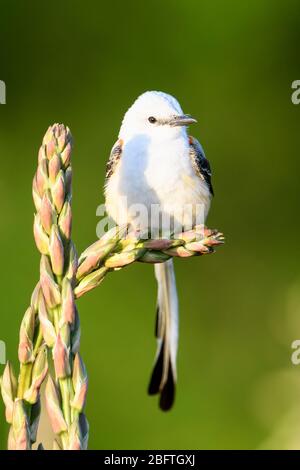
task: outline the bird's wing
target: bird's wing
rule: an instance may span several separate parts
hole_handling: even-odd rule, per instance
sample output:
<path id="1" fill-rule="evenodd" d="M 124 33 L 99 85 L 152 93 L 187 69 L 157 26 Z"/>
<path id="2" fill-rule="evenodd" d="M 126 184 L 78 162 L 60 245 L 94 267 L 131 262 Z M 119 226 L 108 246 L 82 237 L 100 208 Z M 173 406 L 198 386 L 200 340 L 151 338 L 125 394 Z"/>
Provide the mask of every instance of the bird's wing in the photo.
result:
<path id="1" fill-rule="evenodd" d="M 212 174 L 210 164 L 206 157 L 202 147 L 198 140 L 191 136 L 189 137 L 190 149 L 190 157 L 195 171 L 198 176 L 204 181 L 205 181 L 209 188 L 211 195 L 214 195 L 213 187 L 212 185 L 211 178 Z"/>
<path id="2" fill-rule="evenodd" d="M 118 163 L 119 162 L 122 155 L 123 145 L 123 141 L 119 138 L 114 145 L 111 151 L 110 156 L 107 162 L 106 169 L 106 181 L 111 177 L 115 170 Z"/>

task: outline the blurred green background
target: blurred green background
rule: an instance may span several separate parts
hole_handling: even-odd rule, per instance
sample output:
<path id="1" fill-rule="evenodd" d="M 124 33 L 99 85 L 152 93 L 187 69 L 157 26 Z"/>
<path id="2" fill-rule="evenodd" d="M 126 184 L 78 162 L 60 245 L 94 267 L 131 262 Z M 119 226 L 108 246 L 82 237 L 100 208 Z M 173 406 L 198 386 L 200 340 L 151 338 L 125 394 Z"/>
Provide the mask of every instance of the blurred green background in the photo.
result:
<path id="1" fill-rule="evenodd" d="M 156 398 L 147 397 L 146 390 L 156 346 L 153 334 L 156 298 L 156 289 L 152 267 L 138 264 L 109 276 L 101 286 L 78 302 L 82 325 L 82 352 L 90 377 L 87 411 L 90 427 L 90 449 L 249 448 L 300 448 L 300 368 L 291 364 L 291 341 L 300 338 L 300 312 L 299 127 L 300 107 L 291 103 L 291 82 L 299 78 L 300 6 L 298 1 L 255 0 L 251 2 L 185 0 L 108 2 L 67 0 L 56 2 L 0 0 L 0 77 L 7 85 L 7 104 L 0 106 L 1 296 L 1 317 L 0 338 L 7 343 L 7 356 L 17 366 L 18 328 L 38 276 L 39 257 L 32 238 L 33 205 L 31 199 L 31 183 L 36 165 L 37 151 L 45 129 L 53 122 L 63 122 L 71 128 L 75 141 L 74 160 L 74 240 L 79 252 L 95 240 L 96 208 L 103 200 L 103 186 L 106 159 L 117 136 L 123 114 L 139 94 L 148 89 L 162 90 L 177 96 L 185 111 L 197 117 L 199 124 L 191 130 L 201 140 L 214 171 L 215 196 L 207 224 L 224 231 L 228 241 L 215 255 L 176 263 L 181 312 L 178 390 L 175 409 L 165 414 L 159 411 Z M 1 402 L 0 447 L 5 449 L 7 431 Z"/>

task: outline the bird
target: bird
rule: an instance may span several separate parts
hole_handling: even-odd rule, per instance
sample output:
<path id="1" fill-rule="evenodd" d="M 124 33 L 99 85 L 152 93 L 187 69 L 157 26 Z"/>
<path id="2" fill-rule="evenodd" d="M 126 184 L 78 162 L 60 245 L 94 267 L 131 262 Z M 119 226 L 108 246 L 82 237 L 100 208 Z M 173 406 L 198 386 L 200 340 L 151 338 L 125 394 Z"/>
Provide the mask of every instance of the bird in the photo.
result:
<path id="1" fill-rule="evenodd" d="M 113 146 L 107 163 L 104 189 L 106 210 L 110 218 L 119 226 L 127 224 L 135 234 L 142 238 L 170 238 L 181 231 L 189 230 L 199 223 L 204 224 L 209 211 L 213 192 L 211 168 L 199 141 L 188 134 L 188 126 L 198 122 L 190 114 L 185 114 L 176 98 L 161 91 L 146 91 L 138 97 L 124 115 L 117 140 Z M 149 396 L 159 394 L 159 406 L 164 411 L 171 409 L 175 399 L 175 391 L 177 379 L 177 369 L 176 362 L 178 346 L 178 300 L 173 260 L 157 263 L 154 266 L 158 289 L 155 333 L 157 340 L 157 349 L 148 389 Z"/>

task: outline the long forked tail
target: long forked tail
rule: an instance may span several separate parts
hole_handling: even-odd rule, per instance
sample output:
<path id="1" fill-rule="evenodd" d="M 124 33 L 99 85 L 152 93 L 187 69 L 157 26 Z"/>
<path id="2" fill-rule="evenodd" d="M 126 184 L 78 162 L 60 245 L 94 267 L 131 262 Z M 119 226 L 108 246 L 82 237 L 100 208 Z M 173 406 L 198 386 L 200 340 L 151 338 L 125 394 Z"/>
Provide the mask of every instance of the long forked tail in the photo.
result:
<path id="1" fill-rule="evenodd" d="M 172 406 L 175 396 L 175 387 L 177 376 L 176 365 L 176 361 L 178 341 L 178 301 L 173 261 L 169 260 L 167 262 L 155 265 L 155 273 L 158 285 L 157 313 L 156 326 L 157 350 L 154 367 L 148 390 L 149 395 L 160 394 L 160 408 L 165 411 L 169 410 Z"/>

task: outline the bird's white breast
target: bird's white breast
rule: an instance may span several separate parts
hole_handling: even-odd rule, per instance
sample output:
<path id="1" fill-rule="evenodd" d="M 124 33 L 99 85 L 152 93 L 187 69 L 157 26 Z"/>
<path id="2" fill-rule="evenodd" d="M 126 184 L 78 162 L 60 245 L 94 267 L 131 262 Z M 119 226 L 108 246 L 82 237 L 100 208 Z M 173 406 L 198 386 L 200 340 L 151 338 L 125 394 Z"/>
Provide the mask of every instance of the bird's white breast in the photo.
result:
<path id="1" fill-rule="evenodd" d="M 134 207 L 135 213 L 137 204 L 145 207 L 150 215 L 152 205 L 160 208 L 161 213 L 169 215 L 179 221 L 183 221 L 183 228 L 189 228 L 196 223 L 203 222 L 195 219 L 195 209 L 197 205 L 202 207 L 203 211 L 202 218 L 205 218 L 209 209 L 210 195 L 206 183 L 196 174 L 189 156 L 189 144 L 187 136 L 184 134 L 178 138 L 163 142 L 150 139 L 145 135 L 138 135 L 133 137 L 124 145 L 122 155 L 114 173 L 108 182 L 106 188 L 106 204 L 109 215 L 119 224 L 132 222 L 133 218 L 130 208 Z M 146 230 L 146 225 L 149 225 L 149 218 L 143 221 L 141 231 Z"/>

